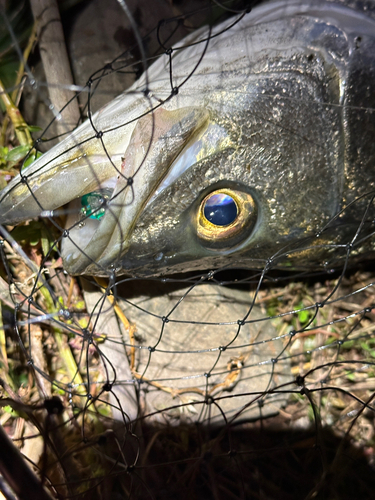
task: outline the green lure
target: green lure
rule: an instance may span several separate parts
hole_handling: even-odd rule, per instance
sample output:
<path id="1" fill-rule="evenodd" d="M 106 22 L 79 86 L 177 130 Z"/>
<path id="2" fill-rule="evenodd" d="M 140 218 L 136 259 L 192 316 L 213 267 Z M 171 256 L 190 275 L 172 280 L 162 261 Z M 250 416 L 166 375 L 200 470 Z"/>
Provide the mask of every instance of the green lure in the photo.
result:
<path id="1" fill-rule="evenodd" d="M 86 217 L 98 220 L 102 218 L 105 214 L 107 202 L 111 197 L 113 190 L 104 189 L 88 193 L 81 198 L 81 213 L 82 217 Z"/>

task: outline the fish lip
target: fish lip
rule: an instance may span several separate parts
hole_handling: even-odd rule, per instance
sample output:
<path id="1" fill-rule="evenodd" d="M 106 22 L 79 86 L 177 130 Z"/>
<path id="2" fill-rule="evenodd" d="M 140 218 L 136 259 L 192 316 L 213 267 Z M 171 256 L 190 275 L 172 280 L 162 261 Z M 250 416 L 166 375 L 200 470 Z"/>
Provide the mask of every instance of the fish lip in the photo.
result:
<path id="1" fill-rule="evenodd" d="M 90 155 L 81 151 L 77 151 L 66 159 L 56 158 L 50 159 L 51 154 L 47 153 L 41 157 L 27 169 L 11 181 L 1 193 L 0 204 L 1 209 L 0 216 L 0 224 L 14 225 L 20 222 L 41 216 L 54 216 L 53 212 L 67 204 L 72 200 L 98 188 L 104 182 L 113 177 L 116 172 L 113 161 L 117 161 L 116 155 L 112 154 L 112 164 L 104 154 L 98 154 L 96 150 Z"/>

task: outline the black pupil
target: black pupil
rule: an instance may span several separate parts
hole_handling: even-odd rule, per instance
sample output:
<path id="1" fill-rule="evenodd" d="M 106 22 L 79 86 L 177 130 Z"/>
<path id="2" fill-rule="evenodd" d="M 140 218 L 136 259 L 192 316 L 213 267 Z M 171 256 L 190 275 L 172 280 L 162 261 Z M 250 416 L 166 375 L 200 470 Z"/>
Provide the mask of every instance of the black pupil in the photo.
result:
<path id="1" fill-rule="evenodd" d="M 236 219 L 237 215 L 237 206 L 233 198 L 225 193 L 217 193 L 209 197 L 205 202 L 203 211 L 206 219 L 213 224 L 219 226 L 226 226 L 232 223 Z"/>

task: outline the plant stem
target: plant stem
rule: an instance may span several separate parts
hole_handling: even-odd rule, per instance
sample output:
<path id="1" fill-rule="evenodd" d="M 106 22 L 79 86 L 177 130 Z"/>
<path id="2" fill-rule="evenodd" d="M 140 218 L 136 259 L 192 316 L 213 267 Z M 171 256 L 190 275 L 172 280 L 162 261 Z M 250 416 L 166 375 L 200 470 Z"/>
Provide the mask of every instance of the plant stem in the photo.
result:
<path id="1" fill-rule="evenodd" d="M 22 91 L 23 86 L 21 85 L 22 79 L 24 75 L 25 63 L 27 61 L 34 44 L 36 40 L 36 24 L 34 24 L 33 28 L 26 47 L 23 54 L 23 59 L 20 63 L 15 84 L 15 88 L 10 97 L 13 102 L 17 106 L 18 106 Z M 5 145 L 5 141 L 7 128 L 9 124 L 10 118 L 8 113 L 4 118 L 1 128 L 0 137 L 0 147 L 3 147 Z"/>
<path id="2" fill-rule="evenodd" d="M 29 131 L 26 123 L 21 113 L 17 107 L 16 107 L 11 98 L 5 90 L 5 89 L 0 79 L 0 97 L 6 107 L 7 113 L 14 127 L 16 135 L 20 145 L 28 145 L 32 147 L 33 142 Z"/>

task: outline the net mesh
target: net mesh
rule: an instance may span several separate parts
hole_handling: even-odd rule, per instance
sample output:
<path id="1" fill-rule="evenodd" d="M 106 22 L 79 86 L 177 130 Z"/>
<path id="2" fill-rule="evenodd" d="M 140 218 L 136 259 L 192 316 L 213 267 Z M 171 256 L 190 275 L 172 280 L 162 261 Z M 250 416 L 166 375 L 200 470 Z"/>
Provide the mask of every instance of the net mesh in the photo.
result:
<path id="1" fill-rule="evenodd" d="M 374 237 L 368 221 L 374 219 L 373 191 L 352 202 L 361 204 L 363 215 L 360 223 L 344 243 L 328 242 L 341 259 L 339 264 L 319 272 L 278 270 L 277 264 L 283 255 L 300 252 L 301 248 L 286 248 L 282 254 L 265 256 L 264 267 L 254 272 L 237 265 L 154 277 L 122 276 L 113 269 L 103 277 L 72 277 L 64 270 L 59 247 L 73 226 L 65 223 L 66 211 L 42 212 L 42 217 L 13 226 L 1 226 L 0 424 L 21 453 L 9 478 L 7 461 L 11 453 L 2 440 L 0 490 L 5 498 L 42 498 L 37 486 L 43 483 L 50 498 L 215 498 L 372 498 L 374 485 L 373 455 L 374 433 L 374 273 L 370 262 L 358 263 L 358 249 Z M 48 150 L 78 124 L 70 122 L 69 105 L 63 110 L 52 105 L 48 93 L 50 87 L 70 92 L 79 103 L 80 121 L 88 117 L 92 125 L 91 136 L 106 141 L 91 114 L 128 88 L 161 53 L 172 85 L 162 102 L 175 97 L 204 59 L 212 31 L 201 41 L 191 73 L 184 79 L 175 78 L 172 55 L 182 37 L 193 34 L 183 46 L 194 44 L 195 31 L 205 25 L 213 26 L 228 18 L 224 30 L 230 30 L 254 5 L 230 2 L 59 2 L 75 84 L 48 84 L 35 40 L 36 30 L 28 2 L 20 1 L 2 4 L 0 79 L 15 108 L 2 101 L 1 188 L 40 153 Z M 146 113 L 154 106 L 152 70 L 143 77 L 148 92 L 140 92 Z M 26 462 L 37 475 L 35 491 L 21 464 Z M 26 144 L 15 131 L 25 126 L 35 142 Z M 24 117 L 24 122 L 9 120 L 14 108 Z M 83 225 L 90 219 L 87 211 L 78 222 Z M 321 227 L 333 227 L 340 214 Z"/>

